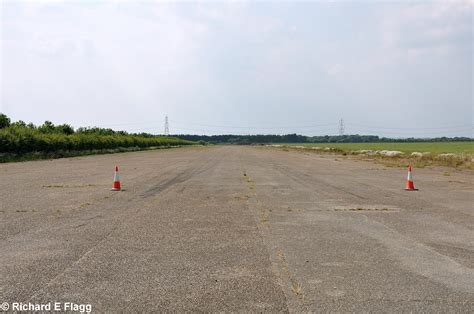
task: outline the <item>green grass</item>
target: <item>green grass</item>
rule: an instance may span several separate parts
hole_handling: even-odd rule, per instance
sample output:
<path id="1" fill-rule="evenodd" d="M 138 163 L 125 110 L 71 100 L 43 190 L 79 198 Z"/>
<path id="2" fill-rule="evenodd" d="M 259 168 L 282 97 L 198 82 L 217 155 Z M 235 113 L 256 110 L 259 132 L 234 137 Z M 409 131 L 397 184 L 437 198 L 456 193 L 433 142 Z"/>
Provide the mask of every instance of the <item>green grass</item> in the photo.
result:
<path id="1" fill-rule="evenodd" d="M 417 152 L 429 152 L 435 154 L 447 153 L 464 154 L 474 154 L 474 142 L 412 142 L 410 143 L 325 143 L 303 144 L 286 144 L 293 146 L 320 147 L 324 148 L 327 147 L 340 149 L 344 151 L 369 150 L 392 150 L 401 151 L 406 153 Z"/>

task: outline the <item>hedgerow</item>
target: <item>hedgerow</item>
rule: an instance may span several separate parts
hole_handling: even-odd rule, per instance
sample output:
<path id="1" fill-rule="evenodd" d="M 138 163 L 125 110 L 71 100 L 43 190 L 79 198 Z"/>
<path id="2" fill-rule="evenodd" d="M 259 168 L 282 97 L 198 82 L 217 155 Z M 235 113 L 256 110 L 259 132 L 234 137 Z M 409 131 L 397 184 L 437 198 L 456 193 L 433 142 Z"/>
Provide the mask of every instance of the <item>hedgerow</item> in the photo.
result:
<path id="1" fill-rule="evenodd" d="M 69 125 L 54 126 L 51 122 L 47 122 L 39 127 L 28 125 L 21 121 L 12 124 L 4 125 L 0 130 L 0 153 L 22 154 L 36 152 L 78 151 L 129 148 L 129 147 L 142 148 L 176 146 L 196 144 L 193 142 L 166 136 L 156 136 L 148 134 L 131 134 L 121 131 L 115 131 L 108 129 L 95 128 L 91 129 L 82 128 L 75 132 Z"/>

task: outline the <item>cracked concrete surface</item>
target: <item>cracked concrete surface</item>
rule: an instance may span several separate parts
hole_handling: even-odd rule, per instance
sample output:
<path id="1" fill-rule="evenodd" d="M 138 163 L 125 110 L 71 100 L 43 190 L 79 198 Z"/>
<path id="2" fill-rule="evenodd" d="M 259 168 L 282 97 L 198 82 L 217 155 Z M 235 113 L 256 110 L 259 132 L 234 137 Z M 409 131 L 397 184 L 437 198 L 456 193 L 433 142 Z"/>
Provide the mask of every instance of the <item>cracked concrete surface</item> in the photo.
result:
<path id="1" fill-rule="evenodd" d="M 60 302 L 91 303 L 94 311 L 255 311 L 290 312 L 312 311 L 431 312 L 474 312 L 474 223 L 472 171 L 454 171 L 448 179 L 440 168 L 415 169 L 415 183 L 420 191 L 412 193 L 404 191 L 405 169 L 388 168 L 368 162 L 347 160 L 329 155 L 308 154 L 262 147 L 217 146 L 141 152 L 18 163 L 0 164 L 0 302 Z M 109 192 L 115 164 L 120 165 L 123 192 Z"/>

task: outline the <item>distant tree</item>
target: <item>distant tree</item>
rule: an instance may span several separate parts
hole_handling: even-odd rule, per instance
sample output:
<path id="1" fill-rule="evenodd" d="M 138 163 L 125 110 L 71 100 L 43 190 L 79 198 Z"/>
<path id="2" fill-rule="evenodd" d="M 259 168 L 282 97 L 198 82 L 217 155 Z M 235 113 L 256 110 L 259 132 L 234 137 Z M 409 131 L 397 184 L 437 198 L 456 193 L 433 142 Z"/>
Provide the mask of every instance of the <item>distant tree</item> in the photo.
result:
<path id="1" fill-rule="evenodd" d="M 90 127 L 84 128 L 86 127 L 81 127 L 77 129 L 77 133 L 87 134 L 106 135 L 113 135 L 117 133 L 113 130 L 109 128 L 109 129 L 100 128 L 96 127 Z"/>
<path id="2" fill-rule="evenodd" d="M 63 133 L 64 134 L 69 135 L 74 133 L 74 131 L 73 127 L 67 124 L 63 124 L 55 127 L 55 131 L 59 133 Z"/>
<path id="3" fill-rule="evenodd" d="M 5 128 L 9 126 L 11 121 L 9 117 L 2 113 L 0 113 L 0 129 Z"/>
<path id="4" fill-rule="evenodd" d="M 43 125 L 39 127 L 39 130 L 44 133 L 50 133 L 54 132 L 55 128 L 54 124 L 50 121 L 45 121 Z"/>
<path id="5" fill-rule="evenodd" d="M 27 126 L 25 122 L 21 120 L 18 121 L 13 123 L 12 122 L 11 126 L 14 126 L 26 128 L 26 126 Z"/>

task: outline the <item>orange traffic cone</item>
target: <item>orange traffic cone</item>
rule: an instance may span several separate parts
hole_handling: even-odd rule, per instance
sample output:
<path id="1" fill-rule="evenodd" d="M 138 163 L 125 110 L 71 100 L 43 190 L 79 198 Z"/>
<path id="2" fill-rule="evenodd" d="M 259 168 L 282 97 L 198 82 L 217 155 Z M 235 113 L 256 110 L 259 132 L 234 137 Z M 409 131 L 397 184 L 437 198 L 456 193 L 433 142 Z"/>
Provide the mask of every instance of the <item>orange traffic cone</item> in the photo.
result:
<path id="1" fill-rule="evenodd" d="M 116 166 L 115 169 L 114 177 L 113 188 L 112 187 L 111 191 L 120 191 L 121 189 L 120 179 L 118 171 L 118 166 Z"/>
<path id="2" fill-rule="evenodd" d="M 415 189 L 412 174 L 412 169 L 411 164 L 408 168 L 408 175 L 407 179 L 406 186 L 405 190 L 410 191 L 415 191 L 419 189 Z"/>

